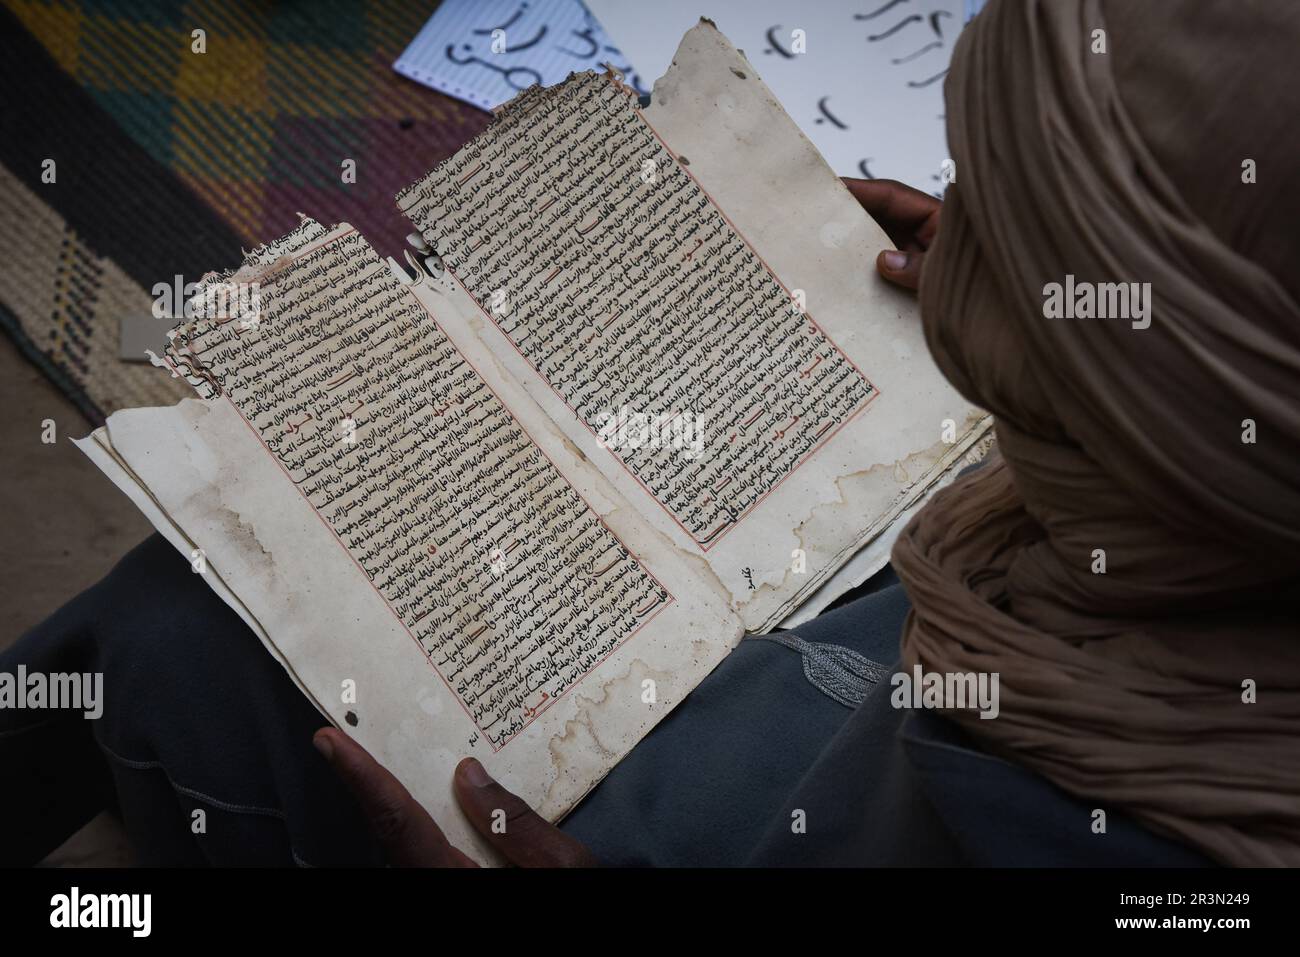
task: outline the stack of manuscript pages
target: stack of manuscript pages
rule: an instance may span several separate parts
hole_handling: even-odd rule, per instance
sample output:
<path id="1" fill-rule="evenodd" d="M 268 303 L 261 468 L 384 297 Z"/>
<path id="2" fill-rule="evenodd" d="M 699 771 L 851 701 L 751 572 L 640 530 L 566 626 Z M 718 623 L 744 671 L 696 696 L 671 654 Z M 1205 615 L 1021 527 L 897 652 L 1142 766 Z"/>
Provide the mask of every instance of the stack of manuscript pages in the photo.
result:
<path id="1" fill-rule="evenodd" d="M 253 629 L 323 714 L 357 738 L 429 808 L 454 842 L 484 861 L 492 855 L 455 809 L 449 785 L 455 763 L 469 753 L 550 819 L 561 817 L 748 633 L 811 616 L 882 565 L 900 524 L 983 443 L 989 420 L 945 383 L 927 354 L 914 298 L 881 283 L 872 261 L 889 243 L 786 115 L 747 62 L 707 20 L 689 32 L 645 108 L 615 74 L 581 74 L 554 88 L 528 90 L 502 109 L 494 126 L 397 197 L 419 234 L 413 272 L 380 258 L 355 229 L 305 220 L 296 231 L 251 253 L 237 271 L 207 278 L 159 362 L 199 393 L 174 407 L 121 411 L 80 444 Z"/>

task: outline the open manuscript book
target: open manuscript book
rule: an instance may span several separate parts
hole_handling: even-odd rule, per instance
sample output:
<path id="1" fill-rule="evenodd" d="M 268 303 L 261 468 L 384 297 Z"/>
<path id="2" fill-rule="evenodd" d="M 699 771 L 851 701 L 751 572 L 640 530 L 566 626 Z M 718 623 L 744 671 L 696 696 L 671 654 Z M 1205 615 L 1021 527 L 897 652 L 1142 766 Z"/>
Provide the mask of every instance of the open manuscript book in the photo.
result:
<path id="1" fill-rule="evenodd" d="M 378 256 L 355 229 L 305 220 L 296 231 L 251 253 L 238 271 L 206 279 L 159 363 L 191 382 L 199 396 L 172 407 L 119 411 L 79 446 L 121 487 L 255 632 L 321 712 L 360 741 L 422 801 L 457 845 L 483 861 L 492 856 L 455 807 L 449 784 L 456 762 L 470 754 L 549 819 L 562 817 L 744 637 L 814 613 L 881 566 L 901 522 L 982 444 L 989 421 L 947 385 L 929 359 L 913 298 L 883 284 L 872 263 L 889 244 L 739 54 L 707 20 L 689 32 L 646 108 L 615 74 L 580 74 L 551 89 L 530 88 L 500 110 L 494 126 L 397 197 L 434 256 L 413 273 Z M 256 286 L 256 309 L 202 309 L 216 290 Z"/>

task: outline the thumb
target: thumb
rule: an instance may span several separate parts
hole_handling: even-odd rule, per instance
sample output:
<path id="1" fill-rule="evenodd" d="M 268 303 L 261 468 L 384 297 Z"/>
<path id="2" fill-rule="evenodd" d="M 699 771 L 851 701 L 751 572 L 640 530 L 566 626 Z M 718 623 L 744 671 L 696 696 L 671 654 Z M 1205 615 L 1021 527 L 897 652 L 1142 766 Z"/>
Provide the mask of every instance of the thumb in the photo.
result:
<path id="1" fill-rule="evenodd" d="M 917 251 L 885 250 L 877 256 L 877 269 L 883 277 L 899 286 L 915 291 L 919 288 L 922 267 L 925 253 Z"/>
<path id="2" fill-rule="evenodd" d="M 450 844 L 433 819 L 398 780 L 357 743 L 337 729 L 325 728 L 316 733 L 312 742 L 352 792 L 391 864 L 402 867 L 474 867 L 474 862 Z"/>
<path id="3" fill-rule="evenodd" d="M 477 760 L 466 757 L 457 768 L 453 780 L 453 790 L 462 809 L 474 827 L 512 863 L 521 867 L 589 867 L 598 865 L 594 855 L 580 842 L 541 817 L 523 800 L 492 779 Z"/>

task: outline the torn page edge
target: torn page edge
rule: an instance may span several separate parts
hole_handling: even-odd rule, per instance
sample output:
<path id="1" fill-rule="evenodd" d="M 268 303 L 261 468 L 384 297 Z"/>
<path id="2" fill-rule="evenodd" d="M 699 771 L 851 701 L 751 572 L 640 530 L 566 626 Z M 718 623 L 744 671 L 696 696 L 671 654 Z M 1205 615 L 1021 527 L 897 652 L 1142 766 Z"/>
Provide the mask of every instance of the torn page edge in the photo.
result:
<path id="1" fill-rule="evenodd" d="M 187 299 L 181 316 L 167 333 L 168 343 L 161 358 L 150 350 L 147 354 L 151 364 L 166 369 L 172 377 L 185 379 L 200 397 L 210 399 L 220 394 L 220 387 L 199 358 L 187 347 L 192 334 L 204 323 L 222 324 L 233 321 L 256 324 L 266 318 L 260 314 L 261 302 L 258 286 L 310 247 L 351 229 L 345 222 L 328 228 L 300 212 L 300 225 L 283 236 L 246 251 L 240 265 L 232 269 L 207 273 L 196 283 L 197 291 Z M 238 292 L 244 285 L 253 290 L 248 303 L 253 308 L 246 314 L 223 315 L 232 297 L 221 294 L 234 287 L 237 301 L 243 306 L 245 297 Z"/>

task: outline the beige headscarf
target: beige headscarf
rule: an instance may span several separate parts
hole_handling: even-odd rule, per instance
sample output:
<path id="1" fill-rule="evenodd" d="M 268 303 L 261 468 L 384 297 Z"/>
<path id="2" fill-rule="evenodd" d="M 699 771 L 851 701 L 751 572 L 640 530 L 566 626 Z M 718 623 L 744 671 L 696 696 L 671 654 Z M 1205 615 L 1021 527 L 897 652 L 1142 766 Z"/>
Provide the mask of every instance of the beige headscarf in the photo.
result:
<path id="1" fill-rule="evenodd" d="M 924 273 L 921 301 L 928 343 L 939 366 L 964 395 L 995 413 L 1001 457 L 941 493 L 911 522 L 894 548 L 893 562 L 915 605 L 902 637 L 905 664 L 936 672 L 1000 672 L 1000 715 L 992 721 L 954 712 L 985 744 L 1107 811 L 1119 810 L 1231 864 L 1300 864 L 1300 307 L 1300 137 L 1293 128 L 1300 111 L 1300 5 L 1209 0 L 1148 3 L 1090 0 L 994 0 L 961 36 L 946 85 L 949 141 L 957 172 Z M 1074 281 L 1151 283 L 1151 327 L 1136 330 L 1129 320 L 1045 318 L 1044 285 Z M 1247 160 L 1254 160 L 1255 183 L 1242 182 Z"/>

